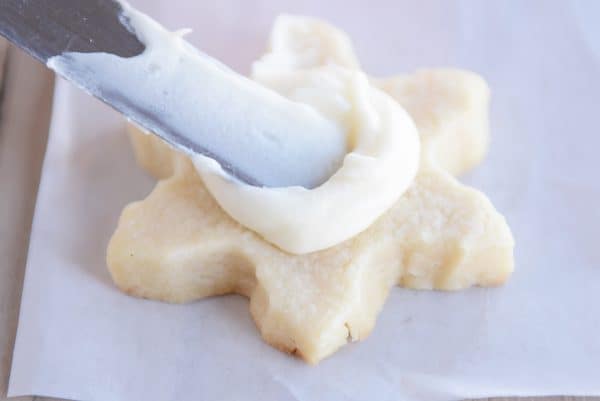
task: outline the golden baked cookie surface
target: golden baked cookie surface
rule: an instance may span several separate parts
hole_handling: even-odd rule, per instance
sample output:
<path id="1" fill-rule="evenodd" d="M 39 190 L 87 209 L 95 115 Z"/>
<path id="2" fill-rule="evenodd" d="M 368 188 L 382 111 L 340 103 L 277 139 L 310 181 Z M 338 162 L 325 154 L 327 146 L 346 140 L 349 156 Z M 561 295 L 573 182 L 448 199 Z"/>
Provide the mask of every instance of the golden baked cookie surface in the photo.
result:
<path id="1" fill-rule="evenodd" d="M 249 297 L 251 313 L 264 339 L 274 346 L 299 355 L 314 364 L 351 340 L 359 340 L 367 337 L 392 286 L 398 285 L 410 288 L 456 290 L 476 285 L 487 286 L 502 284 L 513 270 L 513 239 L 505 221 L 483 194 L 461 184 L 452 176 L 472 167 L 483 158 L 487 143 L 488 90 L 482 79 L 471 73 L 453 70 L 429 70 L 406 76 L 373 81 L 406 108 L 415 121 L 422 140 L 421 168 L 412 185 L 396 204 L 366 230 L 352 239 L 325 250 L 302 255 L 292 255 L 280 250 L 230 218 L 217 204 L 186 157 L 172 151 L 156 138 L 132 129 L 131 136 L 138 163 L 161 181 L 147 198 L 126 207 L 108 247 L 107 263 L 115 284 L 130 295 L 171 302 L 186 302 L 220 294 L 238 293 Z"/>

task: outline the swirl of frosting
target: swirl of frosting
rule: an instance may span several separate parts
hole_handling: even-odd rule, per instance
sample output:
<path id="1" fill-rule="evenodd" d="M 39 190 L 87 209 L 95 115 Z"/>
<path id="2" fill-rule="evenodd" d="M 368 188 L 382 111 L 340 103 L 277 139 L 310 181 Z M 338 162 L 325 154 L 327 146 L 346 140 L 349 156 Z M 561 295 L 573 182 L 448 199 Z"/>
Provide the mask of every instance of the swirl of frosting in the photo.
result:
<path id="1" fill-rule="evenodd" d="M 207 188 L 218 203 L 233 219 L 262 236 L 267 241 L 290 253 L 303 254 L 331 247 L 352 237 L 364 230 L 393 205 L 409 186 L 416 175 L 419 163 L 420 145 L 417 130 L 411 118 L 400 105 L 389 96 L 370 84 L 366 75 L 359 70 L 348 40 L 345 35 L 320 21 L 308 18 L 283 16 L 277 19 L 270 40 L 270 51 L 253 65 L 253 79 L 295 101 L 306 103 L 343 128 L 349 148 L 341 167 L 323 184 L 311 190 L 299 186 L 271 188 L 250 186 L 235 179 L 223 170 L 217 162 L 204 156 L 195 156 L 193 161 Z"/>

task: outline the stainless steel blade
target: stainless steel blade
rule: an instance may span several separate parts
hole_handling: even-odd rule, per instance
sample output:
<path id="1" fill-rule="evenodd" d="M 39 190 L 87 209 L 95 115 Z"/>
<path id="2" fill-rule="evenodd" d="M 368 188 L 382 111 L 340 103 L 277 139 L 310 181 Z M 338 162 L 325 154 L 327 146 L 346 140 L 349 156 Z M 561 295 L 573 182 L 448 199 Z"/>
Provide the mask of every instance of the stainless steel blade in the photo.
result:
<path id="1" fill-rule="evenodd" d="M 203 154 L 216 160 L 228 172 L 239 179 L 252 185 L 273 187 L 298 185 L 311 188 L 323 183 L 341 162 L 346 148 L 340 148 L 333 157 L 330 151 L 325 151 L 328 138 L 335 138 L 331 124 L 325 124 L 319 118 L 305 119 L 308 107 L 288 101 L 280 111 L 273 111 L 260 97 L 252 98 L 252 92 L 258 85 L 246 79 L 241 86 L 249 90 L 238 95 L 250 96 L 243 113 L 183 112 L 175 108 L 159 114 L 154 106 L 159 103 L 171 107 L 160 98 L 164 93 L 192 91 L 196 94 L 206 91 L 205 98 L 209 104 L 216 95 L 205 87 L 173 88 L 154 88 L 155 99 L 139 99 L 116 85 L 106 85 L 106 79 L 137 79 L 148 72 L 123 68 L 115 69 L 108 78 L 102 76 L 107 71 L 95 69 L 93 65 L 75 65 L 78 74 L 67 74 L 63 71 L 58 71 L 78 85 L 183 152 Z M 145 46 L 124 17 L 122 4 L 114 0 L 1 0 L 0 5 L 0 34 L 44 63 L 56 56 L 78 53 L 109 53 L 125 59 L 145 53 Z M 231 138 L 219 131 L 233 126 L 265 131 L 263 137 L 274 138 L 273 152 L 263 149 L 242 132 Z M 286 132 L 273 132 L 272 127 L 265 127 L 265 120 L 277 127 L 286 127 L 297 139 L 296 143 L 286 140 Z M 218 104 L 227 106 L 227 99 L 237 96 L 238 87 L 225 87 L 223 98 Z M 294 164 L 289 158 L 290 154 L 300 155 Z M 176 116 L 176 125 L 172 119 L 165 119 L 164 115 Z M 205 104 L 201 101 L 195 107 L 202 111 Z M 140 81 L 142 85 L 151 85 L 147 79 Z M 298 138 L 304 138 L 301 147 Z M 157 25 L 157 30 L 167 31 Z M 207 83 L 211 77 L 203 77 Z"/>
<path id="2" fill-rule="evenodd" d="M 119 19 L 122 9 L 121 3 L 111 0 L 1 0 L 0 5 L 0 34 L 45 64 L 50 57 L 69 52 L 104 52 L 126 57 L 138 55 L 144 50 L 144 46 L 132 32 Z"/>

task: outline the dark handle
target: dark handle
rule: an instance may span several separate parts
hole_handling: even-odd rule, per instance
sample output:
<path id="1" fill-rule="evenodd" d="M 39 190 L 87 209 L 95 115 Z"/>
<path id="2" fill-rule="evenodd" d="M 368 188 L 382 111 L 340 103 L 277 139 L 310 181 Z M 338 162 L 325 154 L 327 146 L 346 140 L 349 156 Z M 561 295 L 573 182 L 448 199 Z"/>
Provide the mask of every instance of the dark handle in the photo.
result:
<path id="1" fill-rule="evenodd" d="M 0 0 L 0 34 L 44 63 L 51 57 L 68 51 L 83 52 L 103 52 L 115 54 L 125 58 L 140 54 L 146 48 L 120 19 L 122 8 L 118 1 L 110 0 Z"/>

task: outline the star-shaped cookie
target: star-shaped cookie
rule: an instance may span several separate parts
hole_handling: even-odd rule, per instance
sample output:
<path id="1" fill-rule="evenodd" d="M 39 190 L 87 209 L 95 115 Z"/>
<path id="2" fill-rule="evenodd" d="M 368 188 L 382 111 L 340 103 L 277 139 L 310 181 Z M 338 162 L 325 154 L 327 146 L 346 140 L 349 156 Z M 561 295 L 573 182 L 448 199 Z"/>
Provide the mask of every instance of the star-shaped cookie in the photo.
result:
<path id="1" fill-rule="evenodd" d="M 147 199 L 127 205 L 108 247 L 107 264 L 117 286 L 128 294 L 169 302 L 188 302 L 210 296 L 233 293 L 245 295 L 250 299 L 250 311 L 264 339 L 277 348 L 300 356 L 309 363 L 316 363 L 350 341 L 363 340 L 373 328 L 377 316 L 391 288 L 396 285 L 419 289 L 459 290 L 472 286 L 492 286 L 502 284 L 513 270 L 513 239 L 505 220 L 483 194 L 458 182 L 453 176 L 471 168 L 481 160 L 487 147 L 488 131 L 488 90 L 484 81 L 475 74 L 456 70 L 424 70 L 414 74 L 386 79 L 372 79 L 373 83 L 394 97 L 413 117 L 421 136 L 422 152 L 420 169 L 412 185 L 396 204 L 362 233 L 329 249 L 302 255 L 289 254 L 272 245 L 228 216 L 207 191 L 190 161 L 154 137 L 132 128 L 131 137 L 138 162 L 160 181 Z M 308 26 L 320 32 L 310 45 L 329 57 L 313 57 L 313 62 L 338 64 L 347 68 L 358 68 L 348 40 L 343 34 L 326 24 L 310 20 Z M 286 17 L 276 22 L 271 46 L 274 53 L 281 44 L 281 32 L 293 32 L 298 19 Z M 301 32 L 302 38 L 310 37 L 310 32 Z"/>

